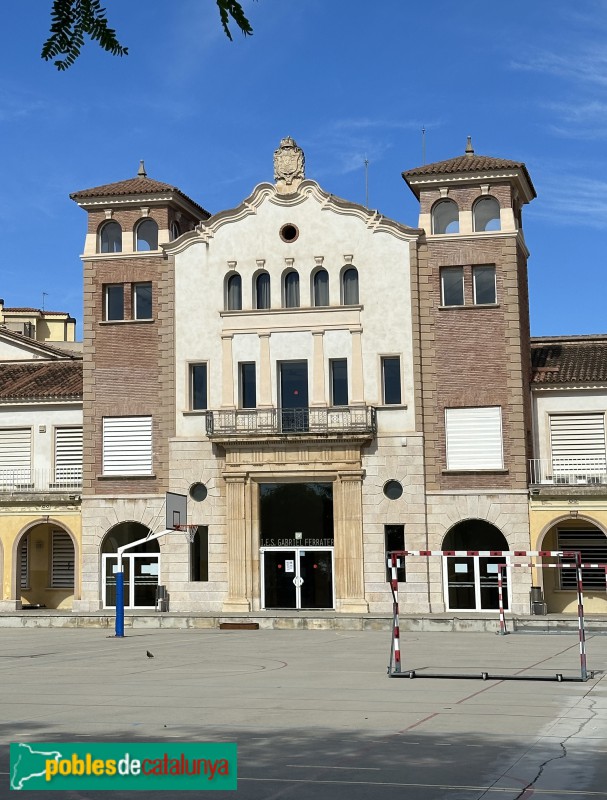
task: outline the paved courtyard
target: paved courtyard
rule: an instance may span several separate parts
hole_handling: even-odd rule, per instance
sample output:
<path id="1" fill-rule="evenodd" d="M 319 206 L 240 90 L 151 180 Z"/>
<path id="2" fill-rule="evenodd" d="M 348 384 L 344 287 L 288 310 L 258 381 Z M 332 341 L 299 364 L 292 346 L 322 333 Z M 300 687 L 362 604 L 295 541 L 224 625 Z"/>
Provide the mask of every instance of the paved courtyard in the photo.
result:
<path id="1" fill-rule="evenodd" d="M 190 792 L 189 796 L 235 798 L 242 800 L 385 800 L 396 797 L 400 800 L 491 800 L 607 798 L 607 685 L 603 670 L 607 661 L 607 637 L 599 635 L 588 638 L 588 664 L 598 675 L 587 682 L 426 679 L 389 679 L 386 674 L 390 636 L 384 632 L 306 631 L 132 630 L 123 641 L 108 637 L 107 631 L 87 629 L 0 629 L 0 799 L 19 796 L 9 790 L 9 742 L 121 741 L 237 741 L 239 750 L 239 780 L 237 792 Z M 514 634 L 502 638 L 490 633 L 423 633 L 403 636 L 404 667 L 430 671 L 579 676 L 578 634 Z M 64 799 L 141 797 L 141 792 L 62 792 Z M 39 793 L 23 791 L 20 796 L 40 797 Z M 165 792 L 153 792 L 158 800 L 170 796 Z"/>

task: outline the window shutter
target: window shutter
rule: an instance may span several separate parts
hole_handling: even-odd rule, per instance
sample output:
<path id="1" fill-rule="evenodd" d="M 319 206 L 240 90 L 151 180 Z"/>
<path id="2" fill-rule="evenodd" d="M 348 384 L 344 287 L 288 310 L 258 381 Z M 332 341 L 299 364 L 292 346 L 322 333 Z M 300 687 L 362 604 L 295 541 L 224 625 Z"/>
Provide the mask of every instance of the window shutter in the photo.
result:
<path id="1" fill-rule="evenodd" d="M 553 473 L 606 473 L 605 419 L 603 414 L 563 414 L 550 416 L 550 429 Z"/>
<path id="2" fill-rule="evenodd" d="M 117 417 L 103 419 L 103 475 L 137 475 L 152 474 L 152 417 Z"/>
<path id="3" fill-rule="evenodd" d="M 56 483 L 80 485 L 82 478 L 83 442 L 82 428 L 77 427 L 55 428 L 55 479 Z"/>
<path id="4" fill-rule="evenodd" d="M 487 470 L 503 468 L 502 424 L 500 407 L 482 407 L 478 408 L 445 409 L 446 435 L 447 469 L 454 470 Z"/>
<path id="5" fill-rule="evenodd" d="M 31 479 L 31 453 L 32 433 L 31 428 L 0 429 L 0 483 L 21 483 L 28 484 Z"/>
<path id="6" fill-rule="evenodd" d="M 22 537 L 19 547 L 20 578 L 20 589 L 26 589 L 29 587 L 28 557 L 29 543 L 29 534 Z"/>
<path id="7" fill-rule="evenodd" d="M 70 537 L 65 531 L 53 531 L 52 536 L 51 586 L 62 588 L 73 588 L 74 584 L 74 562 L 75 558 L 74 547 Z"/>

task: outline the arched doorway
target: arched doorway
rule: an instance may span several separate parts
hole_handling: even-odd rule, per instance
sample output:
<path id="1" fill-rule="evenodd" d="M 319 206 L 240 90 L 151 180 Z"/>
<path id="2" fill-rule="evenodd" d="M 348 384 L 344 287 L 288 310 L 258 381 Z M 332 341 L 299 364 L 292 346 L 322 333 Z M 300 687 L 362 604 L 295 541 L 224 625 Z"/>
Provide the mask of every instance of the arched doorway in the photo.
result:
<path id="1" fill-rule="evenodd" d="M 124 584 L 124 608 L 155 608 L 156 590 L 160 576 L 160 553 L 157 539 L 140 544 L 123 554 Z M 102 604 L 103 608 L 114 608 L 116 604 L 116 591 L 117 551 L 120 547 L 143 538 L 150 532 L 148 528 L 140 523 L 130 521 L 117 524 L 106 533 L 101 546 Z"/>
<path id="2" fill-rule="evenodd" d="M 465 610 L 472 611 L 497 610 L 499 606 L 498 597 L 498 581 L 499 565 L 506 563 L 505 557 L 465 555 L 467 556 L 450 556 L 443 559 L 443 574 L 446 610 Z M 509 550 L 508 542 L 500 530 L 486 520 L 470 519 L 458 523 L 448 531 L 443 541 L 442 550 L 457 551 L 504 551 Z M 509 577 L 506 573 L 504 577 L 504 607 L 509 608 Z"/>
<path id="3" fill-rule="evenodd" d="M 565 552 L 580 551 L 582 563 L 607 563 L 607 538 L 603 530 L 589 519 L 575 518 L 568 516 L 554 522 L 543 538 L 540 549 L 545 550 L 561 550 Z M 577 584 L 575 569 L 557 569 L 542 565 L 541 571 L 541 582 L 548 613 L 568 613 L 577 614 L 578 607 Z M 583 568 L 582 573 L 582 581 L 584 600 L 585 613 L 607 613 L 606 580 L 605 570 L 601 568 Z M 544 557 L 543 564 L 555 563 L 557 559 Z"/>
<path id="4" fill-rule="evenodd" d="M 74 598 L 76 577 L 76 548 L 71 535 L 58 522 L 46 520 L 35 523 L 25 530 L 15 543 L 15 566 L 16 596 L 24 608 L 32 608 L 71 609 Z"/>

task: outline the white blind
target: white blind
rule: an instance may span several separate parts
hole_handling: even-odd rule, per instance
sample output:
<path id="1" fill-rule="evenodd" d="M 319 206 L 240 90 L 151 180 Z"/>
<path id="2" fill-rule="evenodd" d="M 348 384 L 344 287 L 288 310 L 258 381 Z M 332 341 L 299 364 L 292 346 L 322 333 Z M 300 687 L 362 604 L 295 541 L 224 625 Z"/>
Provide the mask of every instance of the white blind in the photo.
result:
<path id="1" fill-rule="evenodd" d="M 55 481 L 62 483 L 79 483 L 82 478 L 83 440 L 81 427 L 55 428 Z"/>
<path id="2" fill-rule="evenodd" d="M 32 433 L 31 428 L 13 428 L 9 429 L 0 429 L 0 483 L 29 483 L 31 475 L 31 453 Z"/>
<path id="3" fill-rule="evenodd" d="M 486 470 L 503 468 L 502 421 L 500 407 L 480 407 L 476 408 L 445 409 L 447 469 L 454 470 Z"/>
<path id="4" fill-rule="evenodd" d="M 51 587 L 73 588 L 74 584 L 74 562 L 75 556 L 73 544 L 69 535 L 63 531 L 53 531 L 52 538 Z"/>
<path id="5" fill-rule="evenodd" d="M 103 421 L 103 475 L 140 475 L 152 473 L 152 417 L 105 417 Z"/>
<path id="6" fill-rule="evenodd" d="M 606 471 L 605 418 L 602 413 L 594 414 L 562 414 L 550 416 L 550 429 L 553 472 L 572 472 L 579 471 L 585 473 Z"/>

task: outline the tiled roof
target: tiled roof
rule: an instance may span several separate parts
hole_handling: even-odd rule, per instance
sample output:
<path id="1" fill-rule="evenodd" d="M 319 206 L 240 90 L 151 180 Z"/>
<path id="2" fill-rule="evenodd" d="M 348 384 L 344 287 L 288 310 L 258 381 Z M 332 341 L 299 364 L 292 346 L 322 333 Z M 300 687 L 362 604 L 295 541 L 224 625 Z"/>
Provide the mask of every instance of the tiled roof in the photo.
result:
<path id="1" fill-rule="evenodd" d="M 524 163 L 498 158 L 473 154 L 465 154 L 447 160 L 431 163 L 403 172 L 403 177 L 469 172 L 481 172 L 499 169 L 522 169 L 526 170 Z"/>
<path id="2" fill-rule="evenodd" d="M 601 383 L 607 381 L 607 335 L 531 338 L 532 359 L 532 384 L 543 384 Z"/>
<path id="3" fill-rule="evenodd" d="M 82 359 L 80 353 L 76 352 L 73 346 L 78 343 L 64 342 L 59 342 L 51 344 L 44 342 L 40 342 L 16 331 L 13 331 L 0 324 L 0 337 L 14 341 L 23 345 L 28 348 L 39 350 L 49 355 L 53 355 L 65 359 Z"/>
<path id="4" fill-rule="evenodd" d="M 71 199 L 77 201 L 92 198 L 110 197 L 146 194 L 163 194 L 169 192 L 178 194 L 201 211 L 203 215 L 210 216 L 209 212 L 182 192 L 178 187 L 143 176 L 138 176 L 133 178 L 78 191 L 70 194 Z"/>
<path id="5" fill-rule="evenodd" d="M 82 361 L 44 361 L 33 362 L 8 362 L 0 363 L 0 402 L 14 401 L 55 400 L 74 400 L 82 398 Z"/>
<path id="6" fill-rule="evenodd" d="M 1 312 L 22 313 L 26 312 L 29 313 L 37 313 L 43 315 L 54 315 L 69 316 L 69 312 L 52 311 L 31 307 L 3 307 Z"/>

